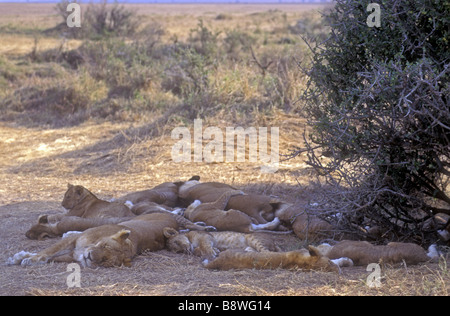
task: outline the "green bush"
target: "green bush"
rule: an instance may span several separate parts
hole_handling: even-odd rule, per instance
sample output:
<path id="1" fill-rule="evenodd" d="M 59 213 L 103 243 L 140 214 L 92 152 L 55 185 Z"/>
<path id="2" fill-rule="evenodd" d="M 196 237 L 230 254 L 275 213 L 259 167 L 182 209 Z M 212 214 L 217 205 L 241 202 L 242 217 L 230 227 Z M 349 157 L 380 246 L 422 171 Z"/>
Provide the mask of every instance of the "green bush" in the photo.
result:
<path id="1" fill-rule="evenodd" d="M 57 127 L 61 127 L 79 124 L 89 118 L 91 113 L 91 109 L 93 105 L 106 97 L 106 88 L 102 83 L 95 80 L 86 72 L 82 71 L 77 76 L 72 76 L 64 72 L 58 75 L 58 83 L 50 86 L 44 82 L 43 84 L 27 85 L 17 89 L 0 102 L 0 109 L 8 116 L 18 123 L 30 125 L 36 125 Z"/>
<path id="2" fill-rule="evenodd" d="M 72 13 L 67 11 L 67 5 L 76 1 L 61 0 L 55 7 L 56 12 L 62 17 L 63 21 L 56 29 L 63 31 L 66 36 L 76 38 L 86 38 L 99 39 L 106 36 L 129 36 L 135 34 L 139 25 L 139 20 L 135 11 L 129 10 L 115 1 L 112 3 L 108 3 L 108 0 L 104 0 L 94 3 L 92 2 L 88 5 L 81 4 L 83 12 L 82 16 L 81 27 L 67 27 L 66 23 L 68 15 Z"/>
<path id="3" fill-rule="evenodd" d="M 447 187 L 450 174 L 450 107 L 449 103 L 450 87 L 450 49 L 449 45 L 450 3 L 444 0 L 427 0 L 405 1 L 388 0 L 380 1 L 381 13 L 381 27 L 370 27 L 366 24 L 368 0 L 337 0 L 334 9 L 325 16 L 331 27 L 331 36 L 319 47 L 314 48 L 314 57 L 307 89 L 304 95 L 306 102 L 304 110 L 313 129 L 308 138 L 309 163 L 317 169 L 331 187 L 322 205 L 324 211 L 340 212 L 344 217 L 332 217 L 347 230 L 365 232 L 365 225 L 379 225 L 399 238 L 433 238 L 437 228 L 429 225 L 428 219 L 440 212 L 450 214 L 450 199 Z"/>
<path id="4" fill-rule="evenodd" d="M 80 123 L 87 119 L 152 119 L 175 108 L 180 108 L 176 115 L 192 118 L 199 116 L 214 116 L 224 112 L 232 118 L 245 117 L 250 120 L 254 112 L 267 113 L 277 108 L 289 111 L 297 110 L 296 102 L 304 86 L 304 76 L 298 66 L 296 54 L 305 47 L 279 40 L 289 34 L 288 28 L 271 22 L 272 29 L 254 33 L 251 26 L 245 29 L 238 25 L 218 30 L 213 26 L 216 20 L 207 23 L 200 19 L 192 22 L 192 29 L 178 39 L 178 34 L 171 34 L 165 27 L 164 16 L 142 20 L 136 33 L 129 34 L 126 28 L 109 29 L 108 18 L 118 4 L 99 3 L 82 6 L 82 28 L 68 28 L 65 22 L 67 2 L 61 2 L 58 6 L 60 15 L 64 18 L 64 23 L 45 32 L 47 36 L 63 36 L 59 46 L 41 50 L 40 40 L 47 37 L 37 36 L 31 52 L 16 62 L 5 57 L 0 58 L 0 81 L 0 118 L 29 115 L 30 124 L 68 125 Z M 284 26 L 288 24 L 278 12 L 267 12 L 259 16 L 248 16 L 250 23 L 253 19 L 274 21 L 278 18 Z M 79 37 L 80 41 L 66 40 L 71 36 Z M 83 84 L 79 78 L 86 78 Z M 98 19 L 88 19 L 96 15 Z M 41 112 L 45 117 L 37 117 Z M 67 34 L 68 30 L 76 33 Z"/>

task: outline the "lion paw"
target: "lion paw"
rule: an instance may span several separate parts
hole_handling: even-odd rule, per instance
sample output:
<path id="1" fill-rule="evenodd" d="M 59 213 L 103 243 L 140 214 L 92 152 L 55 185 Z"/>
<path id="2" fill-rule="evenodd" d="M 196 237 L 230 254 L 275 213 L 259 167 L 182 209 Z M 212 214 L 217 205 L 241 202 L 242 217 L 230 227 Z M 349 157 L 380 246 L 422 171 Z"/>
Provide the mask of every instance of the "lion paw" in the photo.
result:
<path id="1" fill-rule="evenodd" d="M 43 264 L 46 263 L 46 259 L 41 256 L 36 255 L 29 257 L 28 257 L 22 260 L 23 261 L 19 264 L 22 266 L 30 266 L 39 264 Z"/>
<path id="2" fill-rule="evenodd" d="M 205 231 L 208 232 L 212 232 L 217 231 L 217 228 L 213 226 L 205 226 Z"/>
<path id="3" fill-rule="evenodd" d="M 132 209 L 134 205 L 131 201 L 128 200 L 123 204 L 131 210 Z"/>
<path id="4" fill-rule="evenodd" d="M 330 260 L 333 263 L 339 267 L 350 267 L 354 265 L 353 261 L 350 258 L 346 257 L 341 257 L 341 258 Z"/>
<path id="5" fill-rule="evenodd" d="M 176 208 L 170 213 L 177 215 L 184 216 L 185 208 Z"/>
<path id="6" fill-rule="evenodd" d="M 6 264 L 9 265 L 17 265 L 22 264 L 23 261 L 31 257 L 36 256 L 36 255 L 37 254 L 24 251 L 20 251 L 20 252 L 15 254 L 14 256 L 7 259 Z"/>
<path id="7" fill-rule="evenodd" d="M 83 233 L 82 231 L 69 231 L 65 233 L 62 236 L 63 239 L 68 237 L 72 235 L 75 235 Z"/>
<path id="8" fill-rule="evenodd" d="M 203 266 L 207 266 L 205 265 L 209 264 L 209 260 L 208 259 L 204 259 L 202 262 Z"/>

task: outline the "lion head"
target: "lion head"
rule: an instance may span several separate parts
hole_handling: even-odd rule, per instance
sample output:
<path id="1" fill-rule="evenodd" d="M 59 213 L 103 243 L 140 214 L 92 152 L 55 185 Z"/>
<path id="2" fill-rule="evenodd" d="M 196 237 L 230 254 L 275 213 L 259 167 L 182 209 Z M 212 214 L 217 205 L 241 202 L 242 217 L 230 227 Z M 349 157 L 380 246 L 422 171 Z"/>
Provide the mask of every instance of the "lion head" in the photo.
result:
<path id="1" fill-rule="evenodd" d="M 104 225 L 101 230 L 101 235 L 98 235 L 99 231 L 98 227 L 90 232 L 87 231 L 78 238 L 73 255 L 74 259 L 81 263 L 85 267 L 95 267 L 100 266 L 105 267 L 122 266 L 120 265 L 131 266 L 131 260 L 134 255 L 132 242 L 129 238 L 130 234 L 130 230 L 124 229 L 117 231 L 117 225 Z"/>
<path id="2" fill-rule="evenodd" d="M 192 254 L 194 248 L 191 242 L 186 235 L 187 234 L 181 234 L 176 230 L 172 228 L 168 227 L 163 228 L 163 233 L 166 238 L 166 248 L 171 251 L 177 253 L 185 253 Z"/>
<path id="3" fill-rule="evenodd" d="M 78 185 L 76 185 L 68 184 L 68 189 L 65 194 L 62 203 L 62 205 L 65 209 L 69 210 L 73 208 L 90 193 L 87 189 L 82 186 Z"/>
<path id="4" fill-rule="evenodd" d="M 54 226 L 53 226 L 49 223 L 48 216 L 46 215 L 41 215 L 38 219 L 38 223 L 32 226 L 25 234 L 27 238 L 34 240 L 42 240 L 47 237 L 51 238 L 59 236 L 58 235 L 54 230 Z"/>

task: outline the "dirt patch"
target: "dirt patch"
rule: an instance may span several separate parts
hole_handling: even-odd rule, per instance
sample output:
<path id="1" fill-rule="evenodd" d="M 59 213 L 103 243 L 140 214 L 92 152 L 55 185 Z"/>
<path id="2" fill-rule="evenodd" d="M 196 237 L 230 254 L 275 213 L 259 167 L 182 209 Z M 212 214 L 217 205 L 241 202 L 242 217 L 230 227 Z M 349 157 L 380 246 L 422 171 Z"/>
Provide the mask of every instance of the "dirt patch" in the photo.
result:
<path id="1" fill-rule="evenodd" d="M 211 271 L 203 268 L 199 258 L 163 251 L 145 253 L 135 258 L 131 268 L 86 268 L 81 270 L 81 288 L 68 288 L 66 281 L 69 275 L 66 264 L 56 263 L 31 267 L 9 266 L 5 264 L 7 258 L 22 250 L 36 252 L 50 246 L 55 240 L 35 241 L 25 238 L 25 232 L 37 219 L 40 214 L 53 214 L 61 212 L 60 204 L 68 182 L 84 185 L 103 198 L 116 197 L 128 192 L 148 188 L 163 182 L 187 178 L 197 173 L 205 181 L 221 181 L 238 186 L 248 191 L 273 195 L 298 204 L 311 202 L 314 196 L 308 184 L 310 180 L 304 161 L 298 160 L 282 163 L 279 172 L 272 174 L 261 174 L 258 164 L 242 163 L 175 163 L 171 160 L 170 151 L 173 141 L 167 133 L 151 138 L 132 139 L 124 145 L 116 146 L 113 139 L 124 133 L 130 126 L 87 124 L 73 128 L 49 130 L 28 129 L 11 126 L 0 126 L 0 172 L 3 182 L 0 194 L 0 295 L 448 295 L 450 275 L 447 269 L 447 262 L 409 267 L 382 267 L 382 286 L 378 288 L 369 288 L 365 282 L 370 273 L 364 267 L 344 268 L 341 274 L 332 273 L 277 270 L 263 271 L 252 270 L 232 271 Z M 283 134 L 280 151 L 296 140 L 294 130 L 300 130 L 301 123 L 287 117 L 279 125 L 290 131 Z M 278 245 L 286 251 L 302 247 L 304 242 L 293 235 L 276 237 Z M 75 172 L 89 167 L 88 172 Z M 108 156 L 114 162 L 108 166 Z"/>

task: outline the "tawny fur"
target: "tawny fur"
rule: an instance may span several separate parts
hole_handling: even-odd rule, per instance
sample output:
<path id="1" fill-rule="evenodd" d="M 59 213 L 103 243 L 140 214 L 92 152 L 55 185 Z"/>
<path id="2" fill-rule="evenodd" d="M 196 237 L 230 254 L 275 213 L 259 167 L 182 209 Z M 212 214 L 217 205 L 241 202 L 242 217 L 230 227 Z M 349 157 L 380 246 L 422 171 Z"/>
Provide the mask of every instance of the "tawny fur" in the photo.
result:
<path id="1" fill-rule="evenodd" d="M 297 236 L 302 240 L 315 241 L 323 240 L 324 238 L 335 237 L 336 232 L 333 229 L 332 225 L 313 214 L 306 213 L 304 208 L 298 205 L 289 204 L 285 203 L 282 211 L 278 213 L 278 217 L 283 224 L 292 229 Z"/>
<path id="2" fill-rule="evenodd" d="M 89 229 L 80 234 L 72 235 L 59 241 L 52 246 L 36 254 L 20 252 L 8 259 L 8 264 L 13 264 L 30 265 L 55 261 L 58 262 L 78 262 L 84 266 L 93 267 L 100 266 L 107 267 L 124 265 L 130 267 L 132 258 L 136 255 L 146 250 L 154 251 L 163 249 L 165 246 L 165 238 L 162 230 L 167 227 L 178 229 L 178 224 L 172 215 L 168 213 L 156 213 L 138 216 L 128 221 L 113 225 L 104 225 Z"/>
<path id="3" fill-rule="evenodd" d="M 153 202 L 143 201 L 145 202 L 141 202 L 132 205 L 131 210 L 134 214 L 138 215 L 147 214 L 153 212 L 162 212 L 160 211 L 172 212 L 173 208 L 163 205 L 158 204 L 154 202 Z"/>
<path id="4" fill-rule="evenodd" d="M 86 219 L 92 219 L 92 221 L 80 221 L 79 226 L 88 228 L 111 223 L 117 223 L 119 219 L 133 217 L 134 215 L 129 208 L 122 203 L 105 201 L 98 198 L 88 190 L 82 186 L 68 184 L 68 188 L 62 202 L 62 206 L 69 211 L 65 214 L 45 215 L 41 215 L 38 220 L 38 223 L 34 225 L 26 232 L 26 236 L 31 239 L 36 239 L 40 240 L 46 237 L 52 237 L 61 236 L 64 232 L 64 225 L 73 221 L 72 217 L 78 217 Z M 58 223 L 61 226 L 58 228 Z M 111 218 L 111 220 L 105 220 Z"/>
<path id="5" fill-rule="evenodd" d="M 50 221 L 48 215 L 41 215 L 38 220 L 38 223 L 32 226 L 25 234 L 27 238 L 35 240 L 42 240 L 45 238 L 52 238 L 60 236 L 69 231 L 84 231 L 91 228 L 109 224 L 117 224 L 124 221 L 132 219 L 134 217 L 106 218 L 83 218 L 75 216 L 64 216 L 60 217 L 59 221 Z"/>
<path id="6" fill-rule="evenodd" d="M 82 218 L 74 216 L 60 216 L 56 221 L 56 217 L 52 216 L 51 221 L 48 215 L 43 215 L 38 218 L 38 223 L 32 226 L 26 233 L 27 238 L 41 240 L 47 237 L 51 238 L 60 236 L 69 231 L 84 231 L 91 228 L 109 224 L 118 224 L 136 218 L 136 216 L 122 217 L 110 217 L 96 218 Z M 213 227 L 197 225 L 180 215 L 174 214 L 160 207 L 154 208 L 153 205 L 148 206 L 146 201 L 142 203 L 138 204 L 142 211 L 141 215 L 157 213 L 165 213 L 174 218 L 180 227 L 192 230 L 211 231 L 216 229 Z"/>
<path id="7" fill-rule="evenodd" d="M 373 245 L 365 241 L 350 241 L 342 241 L 333 246 L 318 247 L 323 255 L 331 259 L 337 259 L 343 257 L 347 257 L 351 259 L 355 265 L 366 265 L 370 263 L 383 263 L 394 264 L 404 262 L 411 265 L 428 261 L 431 259 L 423 248 L 416 244 L 410 243 L 406 243 L 392 242 L 386 245 Z"/>
<path id="8" fill-rule="evenodd" d="M 289 269 L 316 270 L 333 271 L 337 271 L 338 267 L 327 258 L 322 256 L 313 248 L 309 250 L 304 249 L 287 252 L 246 252 L 230 250 L 220 253 L 218 257 L 212 261 L 205 264 L 205 268 L 212 269 L 226 270 L 235 269 L 278 269 L 276 268 Z"/>
<path id="9" fill-rule="evenodd" d="M 223 210 L 228 210 L 232 209 L 241 211 L 249 216 L 254 224 L 264 224 L 271 221 L 281 213 L 288 205 L 282 201 L 267 196 L 255 194 L 247 194 L 243 195 L 235 195 L 230 197 L 227 203 L 223 208 Z M 200 183 L 196 180 L 193 180 L 180 184 L 179 193 L 180 200 L 187 206 L 197 199 L 203 203 L 209 203 L 217 201 L 224 193 L 237 190 L 237 189 L 227 184 L 216 182 L 210 182 Z"/>
<path id="10" fill-rule="evenodd" d="M 151 202 L 142 202 L 132 207 L 132 211 L 140 215 L 143 214 L 148 214 L 166 212 L 170 214 L 175 218 L 177 222 L 180 226 L 190 230 L 209 231 L 214 231 L 217 229 L 213 226 L 209 226 L 207 225 L 205 226 L 199 225 L 191 221 L 190 219 L 178 214 L 174 213 L 172 209 L 166 206 L 159 205 L 155 205 L 155 203 Z"/>
<path id="11" fill-rule="evenodd" d="M 232 196 L 243 195 L 243 191 L 234 190 L 223 193 L 221 197 L 214 202 L 197 204 L 196 201 L 187 208 L 185 212 L 185 217 L 194 222 L 203 222 L 210 226 L 214 227 L 220 231 L 233 231 L 246 233 L 247 234 L 261 228 L 252 224 L 252 220 L 248 215 L 238 210 L 231 209 L 227 211 L 223 210 Z M 275 229 L 279 224 L 278 218 L 270 223 L 262 225 L 268 225 L 268 229 Z"/>
<path id="12" fill-rule="evenodd" d="M 208 232 L 191 231 L 187 233 L 179 233 L 175 230 L 166 227 L 164 233 L 167 239 L 166 246 L 170 251 L 177 252 L 181 252 L 193 254 L 201 257 L 210 259 L 215 257 L 221 251 L 229 249 L 239 249 L 247 251 L 267 252 L 272 251 L 280 251 L 279 247 L 275 245 L 272 239 L 269 235 L 255 233 L 251 234 L 247 234 L 235 232 Z"/>
<path id="13" fill-rule="evenodd" d="M 110 202 L 99 199 L 92 193 L 84 187 L 79 185 L 73 186 L 75 185 L 68 184 L 68 189 L 65 194 L 62 202 L 62 206 L 69 211 L 64 215 L 71 216 L 76 216 L 86 218 L 116 217 L 125 217 L 135 215 L 123 203 L 117 202 Z"/>
<path id="14" fill-rule="evenodd" d="M 308 241 L 312 241 L 318 239 L 322 239 L 327 236 L 333 231 L 333 227 L 327 222 L 321 219 L 314 215 L 300 214 L 295 219 L 292 225 L 292 228 L 294 232 L 299 238 L 303 240 L 308 239 Z"/>
<path id="15" fill-rule="evenodd" d="M 153 202 L 157 204 L 166 206 L 170 207 L 174 207 L 178 205 L 178 186 L 171 182 L 167 182 L 156 186 L 152 189 L 135 192 L 127 194 L 117 199 L 118 203 L 119 202 L 125 203 L 127 201 L 133 202 L 131 203 L 136 204 L 143 202 Z"/>

